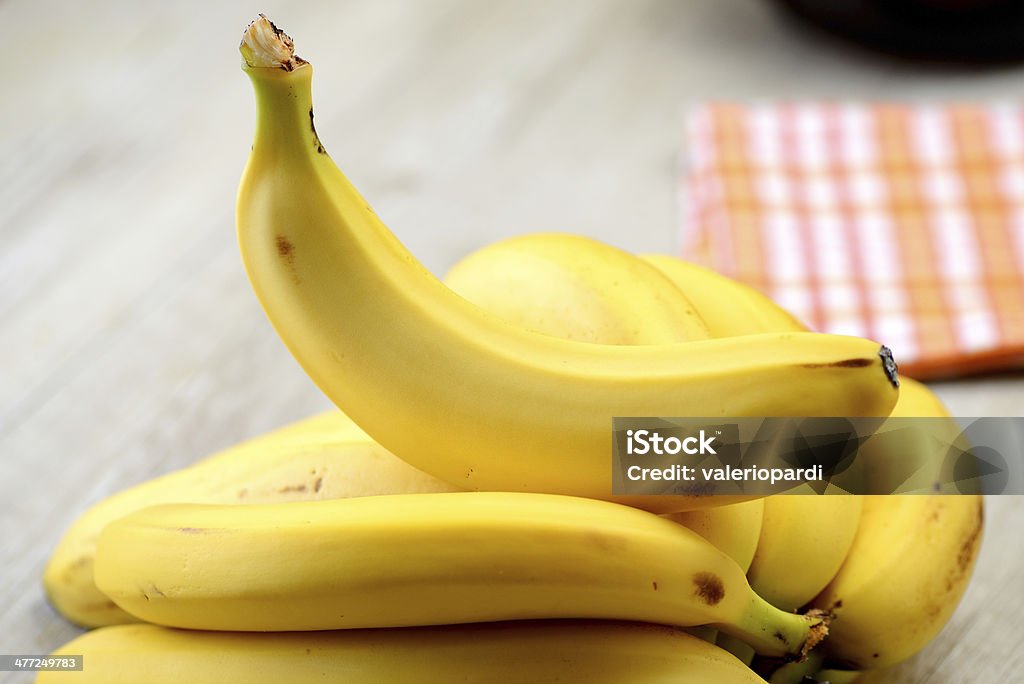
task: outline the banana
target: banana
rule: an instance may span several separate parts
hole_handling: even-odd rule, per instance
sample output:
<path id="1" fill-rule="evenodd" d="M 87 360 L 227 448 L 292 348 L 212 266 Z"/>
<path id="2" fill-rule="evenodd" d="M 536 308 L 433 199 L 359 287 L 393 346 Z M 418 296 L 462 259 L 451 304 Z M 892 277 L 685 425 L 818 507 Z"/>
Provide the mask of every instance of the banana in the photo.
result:
<path id="1" fill-rule="evenodd" d="M 263 17 L 248 28 L 242 46 L 245 69 L 255 88 L 258 114 L 254 145 L 238 191 L 237 224 L 242 257 L 256 294 L 287 347 L 322 390 L 385 448 L 433 476 L 467 489 L 531 491 L 610 498 L 609 427 L 612 416 L 888 415 L 898 394 L 891 358 L 877 343 L 857 338 L 801 333 L 770 334 L 662 345 L 617 346 L 562 340 L 518 328 L 482 311 L 435 279 L 395 238 L 328 157 L 312 126 L 309 64 L 296 57 L 290 40 Z M 665 512 L 709 505 L 706 498 L 668 497 L 636 497 L 622 500 Z"/>
<path id="2" fill-rule="evenodd" d="M 96 630 L 71 641 L 52 655 L 82 654 L 85 666 L 82 672 L 40 672 L 37 684 L 157 684 L 245 682 L 249 684 L 290 684 L 317 681 L 394 684 L 449 684 L 456 681 L 486 684 L 535 684 L 539 682 L 571 682 L 657 684 L 763 684 L 762 680 L 728 653 L 672 628 L 654 625 L 592 621 L 540 621 L 397 629 L 351 630 L 340 632 L 248 634 L 181 631 L 146 625 L 127 625 Z"/>
<path id="3" fill-rule="evenodd" d="M 668 277 L 687 297 L 706 325 L 712 337 L 724 337 L 772 332 L 802 332 L 807 330 L 805 325 L 762 293 L 744 284 L 705 268 L 668 255 L 649 254 L 640 256 Z"/>
<path id="4" fill-rule="evenodd" d="M 266 503 L 388 494 L 455 491 L 453 487 L 419 471 L 384 450 L 340 412 L 335 410 L 304 420 L 226 449 L 192 466 L 142 483 L 98 502 L 81 515 L 62 536 L 44 569 L 43 586 L 52 605 L 71 621 L 86 628 L 135 621 L 95 587 L 93 567 L 97 537 L 104 526 L 117 519 L 152 504 L 177 502 L 212 503 Z"/>
<path id="5" fill-rule="evenodd" d="M 817 496 L 812 493 L 772 496 L 764 499 L 763 523 L 755 554 L 747 574 L 749 582 L 756 592 L 772 604 L 784 610 L 796 610 L 812 599 L 832 580 L 850 550 L 860 519 L 863 497 L 840 495 Z"/>
<path id="6" fill-rule="evenodd" d="M 814 606 L 831 611 L 836 616 L 827 650 L 832 659 L 853 670 L 883 667 L 905 660 L 923 648 L 949 620 L 965 590 L 977 558 L 983 531 L 983 499 L 977 495 L 898 495 L 865 497 L 861 520 L 848 557 L 833 580 L 814 601 Z M 939 400 L 923 385 L 907 381 L 893 417 L 949 416 Z"/>
<path id="7" fill-rule="evenodd" d="M 742 570 L 746 571 L 750 566 L 758 546 L 761 531 L 765 502 L 773 498 L 769 498 L 693 511 L 665 514 L 665 517 L 687 527 L 696 532 L 732 558 Z"/>
<path id="8" fill-rule="evenodd" d="M 449 287 L 475 304 L 507 321 L 531 330 L 560 338 L 604 344 L 661 344 L 709 338 L 708 329 L 684 295 L 659 271 L 633 255 L 591 238 L 563 233 L 544 233 L 513 237 L 487 246 L 465 257 L 449 271 L 444 280 Z"/>
<path id="9" fill-rule="evenodd" d="M 278 631 L 397 627 L 544 618 L 589 618 L 644 621 L 681 626 L 708 624 L 739 637 L 767 655 L 799 655 L 813 647 L 828 630 L 822 617 L 781 612 L 753 593 L 735 562 L 694 532 L 651 513 L 603 501 L 547 494 L 462 492 L 400 495 L 246 506 L 184 504 L 149 507 L 109 524 L 101 534 L 96 555 L 96 585 L 123 609 L 145 621 L 172 627 L 242 631 Z"/>

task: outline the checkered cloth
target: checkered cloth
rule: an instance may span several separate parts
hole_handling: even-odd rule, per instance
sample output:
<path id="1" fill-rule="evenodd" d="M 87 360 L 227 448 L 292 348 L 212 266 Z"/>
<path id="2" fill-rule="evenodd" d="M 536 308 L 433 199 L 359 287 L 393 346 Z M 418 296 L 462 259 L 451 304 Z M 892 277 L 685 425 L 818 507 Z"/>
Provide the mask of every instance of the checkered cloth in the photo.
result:
<path id="1" fill-rule="evenodd" d="M 755 105 L 714 104 L 701 107 L 688 116 L 683 184 L 683 256 L 761 289 L 816 330 L 868 337 L 892 347 L 902 370 L 915 377 L 931 378 L 1024 365 L 1024 107 L 1006 105 L 918 106 L 808 103 Z"/>

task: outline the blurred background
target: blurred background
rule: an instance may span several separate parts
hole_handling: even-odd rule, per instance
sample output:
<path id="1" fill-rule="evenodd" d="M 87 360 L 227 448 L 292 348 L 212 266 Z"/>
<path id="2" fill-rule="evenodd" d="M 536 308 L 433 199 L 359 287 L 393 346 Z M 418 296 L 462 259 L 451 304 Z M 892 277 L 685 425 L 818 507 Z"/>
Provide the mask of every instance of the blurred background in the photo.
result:
<path id="1" fill-rule="evenodd" d="M 492 2 L 460 0 L 380 0 L 372 2 L 70 3 L 0 0 L 8 61 L 0 80 L 0 285 L 0 533 L 0 652 L 45 654 L 77 633 L 47 607 L 38 582 L 47 553 L 67 524 L 90 503 L 129 484 L 178 468 L 225 446 L 329 406 L 277 339 L 250 290 L 234 241 L 234 196 L 253 132 L 254 102 L 236 50 L 242 29 L 262 10 L 296 40 L 298 53 L 314 65 L 317 130 L 328 151 L 403 242 L 439 276 L 465 253 L 504 237 L 538 230 L 587 234 L 631 251 L 677 252 L 680 243 L 679 174 L 684 112 L 703 101 L 822 98 L 904 101 L 1018 100 L 1024 84 L 1015 41 L 986 34 L 994 24 L 1004 34 L 1015 26 L 1011 9 L 976 30 L 980 46 L 911 44 L 902 35 L 925 20 L 913 10 L 890 26 L 871 17 L 873 2 L 778 3 L 767 0 L 583 0 Z M 1015 532 L 1024 518 L 1024 504 L 1014 497 L 993 498 L 977 578 L 941 640 L 884 682 L 1002 682 L 1024 667 L 1020 554 Z M 1024 376 L 1009 372 L 935 384 L 956 415 L 1024 414 Z M 946 16 L 930 36 L 969 33 L 967 19 Z M 916 55 L 895 57 L 858 45 L 862 39 Z M 852 16 L 868 18 L 852 32 Z"/>

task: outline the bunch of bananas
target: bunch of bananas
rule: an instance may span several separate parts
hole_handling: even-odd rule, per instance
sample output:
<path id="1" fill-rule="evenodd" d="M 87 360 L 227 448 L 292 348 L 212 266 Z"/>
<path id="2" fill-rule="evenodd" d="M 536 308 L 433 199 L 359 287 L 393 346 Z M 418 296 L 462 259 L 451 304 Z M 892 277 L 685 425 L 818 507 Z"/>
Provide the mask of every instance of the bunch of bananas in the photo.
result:
<path id="1" fill-rule="evenodd" d="M 780 496 L 759 500 L 675 496 L 613 497 L 608 456 L 610 417 L 618 415 L 945 415 L 942 405 L 925 387 L 906 379 L 898 394 L 894 376 L 873 341 L 811 333 L 765 296 L 715 273 L 670 257 L 632 255 L 584 237 L 558 234 L 527 235 L 486 247 L 456 264 L 443 284 L 406 252 L 327 156 L 312 124 L 311 67 L 295 55 L 290 39 L 262 16 L 247 29 L 241 48 L 258 104 L 257 136 L 238 196 L 238 226 L 242 253 L 254 287 L 271 321 L 304 369 L 340 408 L 243 443 L 179 472 L 133 487 L 93 506 L 66 532 L 45 569 L 44 583 L 52 604 L 72 622 L 96 628 L 55 653 L 85 655 L 85 672 L 41 672 L 39 682 L 453 682 L 747 682 L 794 681 L 828 667 L 830 681 L 851 680 L 859 670 L 889 666 L 919 651 L 947 622 L 969 579 L 980 541 L 982 503 L 976 496 Z"/>

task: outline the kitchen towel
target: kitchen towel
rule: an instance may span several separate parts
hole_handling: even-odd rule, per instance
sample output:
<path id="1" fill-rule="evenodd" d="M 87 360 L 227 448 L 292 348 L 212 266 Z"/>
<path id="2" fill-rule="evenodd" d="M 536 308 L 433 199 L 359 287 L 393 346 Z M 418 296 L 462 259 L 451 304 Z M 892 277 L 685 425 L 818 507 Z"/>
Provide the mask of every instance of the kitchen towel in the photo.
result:
<path id="1" fill-rule="evenodd" d="M 710 104 L 698 107 L 687 116 L 682 184 L 683 212 L 682 256 L 760 289 L 816 330 L 868 337 L 892 347 L 903 373 L 925 379 L 1024 366 L 1024 107 L 1009 104 L 913 105 L 806 102 L 802 103 Z"/>

